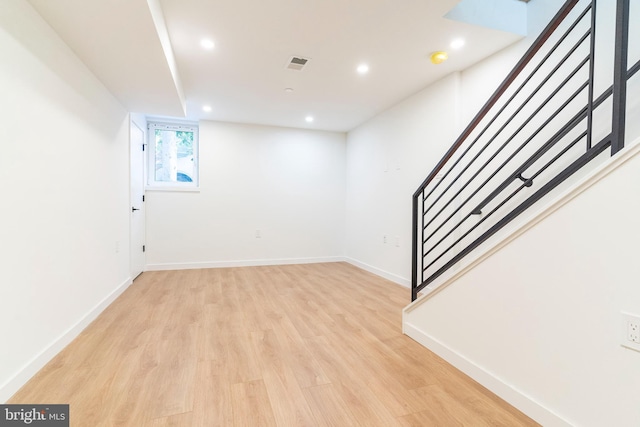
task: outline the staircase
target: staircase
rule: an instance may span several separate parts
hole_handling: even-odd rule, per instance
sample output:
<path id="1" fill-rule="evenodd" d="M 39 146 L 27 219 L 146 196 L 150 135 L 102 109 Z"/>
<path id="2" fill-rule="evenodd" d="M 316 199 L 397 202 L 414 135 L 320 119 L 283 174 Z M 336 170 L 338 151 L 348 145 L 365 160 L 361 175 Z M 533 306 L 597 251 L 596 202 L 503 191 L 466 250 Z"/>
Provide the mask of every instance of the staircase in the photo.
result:
<path id="1" fill-rule="evenodd" d="M 412 301 L 428 286 L 444 275 L 449 274 L 467 257 L 497 235 L 515 219 L 573 178 L 599 162 L 606 156 L 614 156 L 624 148 L 627 98 L 627 83 L 640 69 L 640 61 L 629 67 L 628 49 L 630 0 L 617 0 L 615 35 L 608 35 L 599 20 L 596 0 L 567 0 L 526 53 L 416 191 L 413 196 Z M 613 63 L 606 63 L 607 37 L 615 39 Z"/>
<path id="2" fill-rule="evenodd" d="M 640 388 L 640 353 L 624 347 L 624 312 L 640 316 L 640 267 L 638 245 L 640 238 L 640 68 L 637 24 L 640 20 L 640 3 L 635 0 L 573 0 L 565 2 L 547 27 L 413 195 L 412 303 L 404 309 L 402 331 L 544 426 L 640 426 L 638 395 Z"/>

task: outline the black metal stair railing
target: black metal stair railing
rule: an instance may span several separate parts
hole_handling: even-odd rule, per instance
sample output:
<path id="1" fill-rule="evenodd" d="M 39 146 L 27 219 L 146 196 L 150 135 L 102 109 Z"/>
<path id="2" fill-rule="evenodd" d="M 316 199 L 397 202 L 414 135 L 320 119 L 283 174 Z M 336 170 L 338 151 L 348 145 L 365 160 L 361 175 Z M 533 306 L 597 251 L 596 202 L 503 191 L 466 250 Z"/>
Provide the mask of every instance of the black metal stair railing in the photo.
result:
<path id="1" fill-rule="evenodd" d="M 515 218 L 611 147 L 612 156 L 624 147 L 627 81 L 640 70 L 640 60 L 628 69 L 629 0 L 617 0 L 617 15 L 613 77 L 599 96 L 594 96 L 602 79 L 596 77 L 596 0 L 568 0 L 484 106 L 413 195 L 412 300 L 417 299 L 418 293 L 497 233 Z"/>

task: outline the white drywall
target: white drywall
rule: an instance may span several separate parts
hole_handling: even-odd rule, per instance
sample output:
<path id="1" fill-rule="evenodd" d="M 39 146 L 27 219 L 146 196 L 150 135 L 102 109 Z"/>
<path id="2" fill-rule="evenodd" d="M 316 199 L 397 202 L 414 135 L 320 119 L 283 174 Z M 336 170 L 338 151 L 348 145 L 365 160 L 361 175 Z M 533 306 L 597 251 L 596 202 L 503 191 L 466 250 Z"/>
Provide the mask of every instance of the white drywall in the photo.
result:
<path id="1" fill-rule="evenodd" d="M 344 251 L 345 183 L 345 134 L 204 121 L 200 123 L 200 192 L 177 192 L 147 191 L 147 269 L 207 267 L 317 261 L 342 259 Z M 258 229 L 261 237 L 256 239 Z"/>
<path id="2" fill-rule="evenodd" d="M 128 114 L 31 7 L 25 0 L 3 2 L 0 17 L 0 118 L 0 136 L 2 151 L 0 158 L 0 180 L 2 187 L 0 218 L 0 322 L 2 329 L 0 352 L 0 402 L 4 402 L 30 377 L 77 334 L 110 301 L 129 283 L 128 212 Z"/>
<path id="3" fill-rule="evenodd" d="M 411 269 L 411 196 L 453 143 L 464 127 L 478 111 L 516 63 L 532 40 L 528 39 L 498 53 L 468 70 L 453 74 L 433 84 L 349 132 L 347 136 L 347 179 L 346 256 L 352 263 L 403 285 L 409 285 Z"/>
<path id="4" fill-rule="evenodd" d="M 377 274 L 381 275 L 408 286 L 411 264 L 411 197 L 413 192 L 450 145 L 459 131 L 459 126 L 456 121 L 459 75 L 454 74 L 432 85 L 352 131 L 348 134 L 347 155 L 347 172 L 346 253 L 350 261 Z"/>

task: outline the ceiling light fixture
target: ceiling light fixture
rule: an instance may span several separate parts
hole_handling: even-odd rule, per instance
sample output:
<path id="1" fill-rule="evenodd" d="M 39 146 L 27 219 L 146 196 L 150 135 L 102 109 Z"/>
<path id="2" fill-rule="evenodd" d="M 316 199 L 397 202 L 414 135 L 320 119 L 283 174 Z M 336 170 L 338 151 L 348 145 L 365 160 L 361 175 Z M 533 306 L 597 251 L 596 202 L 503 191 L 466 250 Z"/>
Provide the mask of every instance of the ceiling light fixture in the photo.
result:
<path id="1" fill-rule="evenodd" d="M 294 89 L 289 87 L 288 87 L 283 90 L 287 93 L 290 93 L 294 92 Z"/>
<path id="2" fill-rule="evenodd" d="M 446 52 L 442 51 L 438 51 L 431 54 L 430 59 L 433 64 L 440 64 L 447 60 L 448 59 L 448 55 Z"/>
<path id="3" fill-rule="evenodd" d="M 369 66 L 366 64 L 360 64 L 357 68 L 357 72 L 360 74 L 365 74 L 369 72 Z"/>
<path id="4" fill-rule="evenodd" d="M 314 118 L 311 116 L 307 116 L 305 119 L 306 122 L 310 123 L 314 121 Z"/>
<path id="5" fill-rule="evenodd" d="M 457 49 L 455 50 L 462 48 L 465 44 L 465 40 L 461 38 L 460 38 L 452 41 L 450 45 L 452 49 Z"/>
<path id="6" fill-rule="evenodd" d="M 202 39 L 200 42 L 200 44 L 203 48 L 207 50 L 211 50 L 215 47 L 215 43 L 211 40 L 209 39 Z"/>
<path id="7" fill-rule="evenodd" d="M 212 111 L 212 107 L 209 105 L 204 105 L 202 108 L 203 111 L 206 112 L 210 112 Z"/>

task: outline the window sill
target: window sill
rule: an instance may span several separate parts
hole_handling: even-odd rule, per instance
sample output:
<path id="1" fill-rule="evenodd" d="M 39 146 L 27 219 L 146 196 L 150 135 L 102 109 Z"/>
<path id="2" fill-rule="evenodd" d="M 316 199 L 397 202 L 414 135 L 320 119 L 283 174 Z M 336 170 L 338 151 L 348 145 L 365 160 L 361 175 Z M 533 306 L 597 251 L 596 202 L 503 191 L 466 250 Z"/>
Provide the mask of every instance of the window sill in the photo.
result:
<path id="1" fill-rule="evenodd" d="M 201 188 L 197 187 L 183 187 L 163 186 L 147 186 L 144 191 L 150 191 L 173 192 L 188 192 L 199 193 Z"/>

